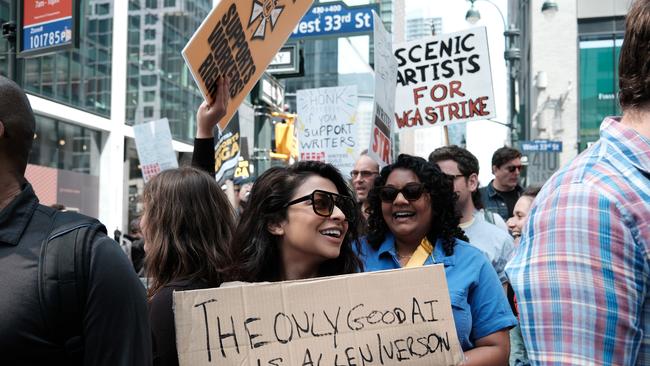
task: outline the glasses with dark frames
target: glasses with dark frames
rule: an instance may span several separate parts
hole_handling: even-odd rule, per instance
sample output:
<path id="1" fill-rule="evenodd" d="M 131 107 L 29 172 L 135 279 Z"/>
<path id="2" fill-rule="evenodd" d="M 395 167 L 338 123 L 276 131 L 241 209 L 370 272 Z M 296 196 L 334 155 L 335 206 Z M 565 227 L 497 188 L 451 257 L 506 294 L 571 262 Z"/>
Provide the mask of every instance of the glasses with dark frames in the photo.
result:
<path id="1" fill-rule="evenodd" d="M 424 184 L 420 183 L 413 182 L 405 185 L 400 189 L 390 186 L 384 186 L 380 187 L 378 192 L 381 200 L 386 203 L 392 203 L 400 192 L 406 200 L 411 201 L 416 201 L 421 197 L 425 190 Z"/>
<path id="2" fill-rule="evenodd" d="M 514 165 L 506 167 L 505 168 L 509 173 L 512 173 L 516 171 L 514 170 L 519 170 L 521 172 L 523 170 L 524 166 L 522 165 Z"/>
<path id="3" fill-rule="evenodd" d="M 351 178 L 353 179 L 357 177 L 358 176 L 360 176 L 365 179 L 371 177 L 371 176 L 379 174 L 378 172 L 373 171 L 361 170 L 363 171 L 352 170 L 350 173 Z"/>
<path id="4" fill-rule="evenodd" d="M 334 193 L 321 190 L 315 190 L 310 194 L 291 201 L 284 206 L 285 208 L 292 205 L 306 201 L 310 201 L 314 212 L 318 215 L 324 217 L 330 217 L 332 214 L 335 206 L 341 210 L 345 216 L 347 221 L 354 221 L 355 217 L 356 208 L 354 200 L 350 197 L 344 196 Z"/>

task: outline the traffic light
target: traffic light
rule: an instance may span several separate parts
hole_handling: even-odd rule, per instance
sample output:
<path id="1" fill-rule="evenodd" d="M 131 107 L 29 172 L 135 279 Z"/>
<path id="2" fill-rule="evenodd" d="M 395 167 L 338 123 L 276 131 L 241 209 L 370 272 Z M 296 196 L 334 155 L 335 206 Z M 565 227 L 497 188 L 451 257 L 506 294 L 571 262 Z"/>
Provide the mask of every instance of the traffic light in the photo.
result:
<path id="1" fill-rule="evenodd" d="M 271 157 L 276 159 L 289 160 L 292 156 L 295 160 L 298 156 L 298 145 L 294 134 L 295 130 L 294 122 L 296 117 L 297 116 L 293 114 L 273 112 L 273 116 L 284 118 L 284 121 L 275 124 L 275 153 L 271 153 Z"/>

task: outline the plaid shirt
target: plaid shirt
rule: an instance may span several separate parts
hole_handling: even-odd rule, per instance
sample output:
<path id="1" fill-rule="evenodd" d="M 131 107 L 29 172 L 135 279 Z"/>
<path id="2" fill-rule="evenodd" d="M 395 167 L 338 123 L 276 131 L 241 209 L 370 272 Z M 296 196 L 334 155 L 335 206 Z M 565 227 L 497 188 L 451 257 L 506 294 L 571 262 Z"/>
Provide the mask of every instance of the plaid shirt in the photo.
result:
<path id="1" fill-rule="evenodd" d="M 650 365 L 650 140 L 612 118 L 606 118 L 601 126 L 599 141 L 552 177 L 540 193 L 532 207 L 530 219 L 524 229 L 520 247 L 506 269 L 516 293 L 519 306 L 522 333 L 531 363 L 538 365 Z"/>

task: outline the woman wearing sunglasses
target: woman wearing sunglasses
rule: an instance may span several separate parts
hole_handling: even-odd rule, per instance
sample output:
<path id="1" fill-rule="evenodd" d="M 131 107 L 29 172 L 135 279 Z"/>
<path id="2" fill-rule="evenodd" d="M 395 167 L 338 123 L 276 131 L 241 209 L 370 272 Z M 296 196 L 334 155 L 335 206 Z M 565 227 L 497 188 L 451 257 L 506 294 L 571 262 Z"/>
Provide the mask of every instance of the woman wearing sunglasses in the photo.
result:
<path id="1" fill-rule="evenodd" d="M 368 236 L 362 242 L 361 260 L 368 271 L 437 264 L 444 265 L 456 328 L 459 340 L 466 357 L 466 365 L 506 365 L 508 361 L 509 347 L 508 329 L 517 325 L 496 273 L 487 259 L 479 250 L 462 240 L 467 240 L 459 226 L 459 217 L 454 208 L 455 196 L 451 180 L 432 164 L 421 158 L 402 154 L 394 164 L 384 167 L 375 181 L 375 185 L 369 194 Z"/>
<path id="2" fill-rule="evenodd" d="M 360 262 L 352 248 L 353 243 L 357 242 L 357 224 L 358 210 L 351 191 L 337 169 L 329 164 L 312 161 L 303 161 L 288 167 L 273 167 L 258 177 L 250 193 L 248 208 L 240 218 L 233 243 L 233 251 L 241 254 L 234 261 L 231 278 L 250 282 L 292 280 L 359 272 Z"/>

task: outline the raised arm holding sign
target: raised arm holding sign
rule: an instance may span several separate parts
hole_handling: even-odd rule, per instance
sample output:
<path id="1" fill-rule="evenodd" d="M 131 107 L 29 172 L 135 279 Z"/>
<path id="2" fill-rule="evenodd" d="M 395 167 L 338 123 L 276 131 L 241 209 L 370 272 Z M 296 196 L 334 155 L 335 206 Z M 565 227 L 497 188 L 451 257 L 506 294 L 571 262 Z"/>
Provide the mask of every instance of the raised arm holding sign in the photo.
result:
<path id="1" fill-rule="evenodd" d="M 244 98 L 248 94 L 273 58 L 289 36 L 296 25 L 311 5 L 314 0 L 281 0 L 265 1 L 253 0 L 244 2 L 233 0 L 223 0 L 210 13 L 181 52 L 206 101 L 211 105 L 218 91 L 218 81 L 221 76 L 230 80 L 229 95 L 232 100 L 218 125 L 223 130 Z"/>

